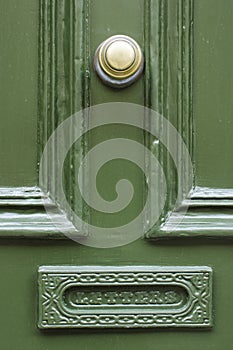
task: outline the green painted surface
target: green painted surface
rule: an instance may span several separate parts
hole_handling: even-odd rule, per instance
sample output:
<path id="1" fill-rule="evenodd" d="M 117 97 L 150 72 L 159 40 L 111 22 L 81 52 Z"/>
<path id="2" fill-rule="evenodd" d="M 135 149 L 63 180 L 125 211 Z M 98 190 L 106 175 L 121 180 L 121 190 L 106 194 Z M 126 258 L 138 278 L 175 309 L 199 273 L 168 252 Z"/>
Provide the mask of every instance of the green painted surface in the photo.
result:
<path id="1" fill-rule="evenodd" d="M 121 248 L 111 249 L 96 249 L 88 248 L 69 243 L 40 242 L 28 243 L 17 242 L 9 244 L 0 243 L 0 272 L 3 277 L 0 290 L 1 306 L 1 316 L 2 314 L 0 346 L 5 349 L 28 350 L 32 348 L 36 350 L 57 350 L 78 348 L 87 350 L 98 349 L 110 349 L 119 350 L 123 348 L 138 350 L 142 349 L 152 350 L 156 347 L 166 350 L 178 349 L 183 350 L 187 349 L 194 350 L 199 347 L 213 350 L 228 349 L 232 342 L 232 324 L 233 320 L 232 305 L 232 290 L 233 286 L 232 277 L 233 264 L 232 259 L 232 247 L 221 242 L 212 243 L 208 241 L 184 243 L 173 241 L 161 244 L 152 244 L 142 240 Z M 146 331 L 140 330 L 131 331 L 121 330 L 84 331 L 79 330 L 39 331 L 36 326 L 37 322 L 37 272 L 40 265 L 62 265 L 109 265 L 109 264 L 118 266 L 125 265 L 208 265 L 212 267 L 214 272 L 214 328 L 210 330 L 159 330 L 154 329 Z"/>
<path id="2" fill-rule="evenodd" d="M 97 1 L 90 1 L 90 37 L 91 59 L 93 59 L 96 48 L 106 39 L 112 35 L 123 34 L 132 36 L 143 48 L 144 42 L 144 1 L 140 0 L 133 1 L 130 8 L 128 1 L 122 0 L 115 1 L 103 0 Z M 94 210 L 90 210 L 90 217 L 91 223 L 105 227 L 111 227 L 126 224 L 136 217 L 140 212 L 142 208 L 143 198 L 143 184 L 144 178 L 140 169 L 127 161 L 118 159 L 105 165 L 97 179 L 97 185 L 100 192 L 108 200 L 112 200 L 116 198 L 115 185 L 119 179 L 126 178 L 131 182 L 136 190 L 134 199 L 127 209 L 111 215 L 105 215 Z M 109 102 L 128 102 L 144 105 L 144 81 L 143 77 L 129 88 L 118 90 L 107 87 L 100 81 L 92 68 L 90 79 L 90 99 L 91 105 L 94 105 Z M 111 127 L 101 127 L 97 130 L 91 132 L 89 139 L 89 146 L 92 147 L 107 139 L 121 137 L 131 138 L 139 142 L 143 143 L 143 131 L 133 127 L 117 126 Z M 102 155 L 96 151 L 95 162 L 101 160 Z M 92 165 L 90 165 L 90 173 L 92 170 Z M 131 19 L 129 22 L 129 11 Z"/>
<path id="3" fill-rule="evenodd" d="M 232 248 L 230 243 L 223 240 L 214 241 L 195 239 L 189 241 L 175 240 L 152 243 L 142 239 L 132 244 L 117 249 L 92 249 L 70 242 L 21 240 L 17 241 L 0 240 L 0 271 L 2 278 L 0 293 L 1 328 L 0 348 L 7 350 L 47 350 L 78 349 L 89 350 L 108 349 L 151 350 L 157 348 L 161 350 L 179 349 L 180 350 L 201 348 L 214 350 L 229 349 L 233 341 L 232 334 L 233 313 L 232 309 L 233 271 Z M 37 272 L 40 265 L 111 265 L 115 266 L 128 265 L 188 265 L 204 265 L 212 267 L 214 272 L 214 328 L 206 331 L 194 330 L 120 330 L 84 331 L 78 330 L 40 331 L 37 327 L 38 312 L 37 307 Z M 6 81 L 5 89 L 1 84 L 2 111 L 0 137 L 1 185 L 13 186 L 32 185 L 36 183 L 36 148 L 37 34 L 38 2 L 23 0 L 19 2 L 12 0 L 8 2 L 1 0 L 1 38 L 3 50 L 0 55 L 4 67 L 1 80 Z M 224 85 L 229 83 L 230 75 L 226 73 L 225 65 L 230 69 L 230 57 L 225 56 L 229 49 L 232 18 L 232 2 L 225 0 L 221 2 L 210 0 L 196 0 L 195 5 L 195 18 L 197 35 L 196 48 L 200 55 L 196 59 L 197 78 L 194 79 L 194 112 L 199 126 L 197 156 L 198 184 L 204 186 L 231 187 L 232 164 L 229 160 L 232 144 L 230 128 L 225 126 L 230 120 L 230 85 L 226 90 Z M 126 11 L 129 1 L 100 1 L 90 1 L 93 10 L 91 41 L 92 56 L 97 45 L 109 35 L 118 33 L 131 34 L 141 43 L 143 39 L 142 1 L 132 1 L 133 10 Z M 143 79 L 129 89 L 119 92 L 107 89 L 97 79 L 91 71 L 92 104 L 113 101 L 126 101 L 143 103 Z M 217 165 L 213 170 L 211 141 L 207 144 L 203 135 L 210 131 L 209 139 L 218 141 Z M 205 40 L 211 38 L 216 55 L 210 55 L 206 48 L 209 44 L 202 42 L 199 27 L 209 32 L 204 34 Z M 213 96 L 207 95 L 205 102 L 201 98 L 204 89 L 210 91 L 214 85 L 216 90 Z M 214 16 L 224 16 L 224 26 L 220 26 L 219 18 L 219 30 L 216 34 L 216 23 Z M 222 107 L 225 111 L 221 125 L 216 112 Z M 91 142 L 95 145 L 104 135 L 96 133 Z M 205 74 L 209 76 L 200 86 L 196 85 Z M 141 184 L 140 175 L 135 175 L 135 183 Z M 211 98 L 215 100 L 216 109 L 212 110 Z M 13 32 L 11 25 L 20 22 Z M 142 135 L 135 133 L 137 140 L 142 139 Z M 23 37 L 24 30 L 28 35 L 28 41 Z M 15 85 L 9 78 L 8 73 L 12 75 Z M 219 74 L 216 79 L 215 63 Z M 10 92 L 14 98 L 10 104 Z M 14 115 L 16 105 L 19 114 Z M 213 66 L 206 64 L 209 59 Z M 28 104 L 23 100 L 28 97 Z M 7 66 L 9 61 L 13 68 Z M 137 199 L 141 201 L 142 194 Z M 4 112 L 8 116 L 5 120 Z"/>
<path id="4" fill-rule="evenodd" d="M 0 0 L 0 46 L 1 50 L 0 59 L 0 100 L 1 112 L 0 143 L 0 164 L 1 168 L 0 177 L 0 186 L 32 186 L 37 184 L 37 103 L 38 39 L 38 1 L 24 0 L 20 1 L 14 0 L 8 1 Z"/>
<path id="5" fill-rule="evenodd" d="M 38 325 L 39 329 L 103 328 L 163 328 L 174 327 L 178 328 L 185 327 L 189 328 L 198 327 L 208 328 L 212 326 L 212 271 L 210 267 L 192 266 L 122 266 L 56 266 L 41 266 L 38 271 L 39 307 Z"/>
<path id="6" fill-rule="evenodd" d="M 91 52 L 91 56 L 93 59 L 95 50 L 99 44 L 110 36 L 118 34 L 130 35 L 143 47 L 144 30 L 143 32 L 144 24 L 144 1 L 140 0 L 134 0 L 131 6 L 129 6 L 129 2 L 122 0 L 114 1 L 102 0 L 96 1 L 92 0 L 90 3 L 90 32 Z M 117 91 L 103 85 L 99 80 L 92 69 L 91 74 L 91 105 L 109 102 L 128 102 L 142 104 L 144 100 L 143 83 L 143 78 L 129 88 Z"/>
<path id="7" fill-rule="evenodd" d="M 221 1 L 215 0 L 199 0 L 194 2 L 194 113 L 196 132 L 197 130 L 195 143 L 196 155 L 197 185 L 207 187 L 228 188 L 232 188 L 233 180 L 233 164 L 231 154 L 233 146 L 232 129 L 233 131 L 233 119 L 232 115 L 233 105 L 232 90 L 233 92 L 233 78 L 232 69 L 233 47 L 232 43 L 233 31 L 233 4 L 231 0 L 225 0 Z"/>

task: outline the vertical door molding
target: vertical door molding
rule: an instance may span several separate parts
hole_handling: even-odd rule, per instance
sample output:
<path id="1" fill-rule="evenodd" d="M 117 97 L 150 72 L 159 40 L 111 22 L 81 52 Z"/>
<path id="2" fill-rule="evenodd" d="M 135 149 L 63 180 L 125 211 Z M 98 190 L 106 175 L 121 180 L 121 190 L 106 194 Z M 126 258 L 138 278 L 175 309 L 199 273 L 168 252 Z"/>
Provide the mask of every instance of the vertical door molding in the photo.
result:
<path id="1" fill-rule="evenodd" d="M 150 81 L 148 102 L 148 106 L 157 111 L 170 121 L 176 128 L 182 137 L 188 149 L 193 162 L 194 174 L 194 183 L 188 198 L 183 202 L 179 208 L 173 209 L 175 201 L 177 187 L 176 170 L 167 152 L 162 147 L 156 151 L 167 177 L 167 203 L 159 224 L 148 233 L 147 237 L 152 239 L 173 237 L 216 237 L 233 238 L 233 189 L 222 189 L 202 188 L 195 185 L 195 165 L 194 161 L 195 149 L 195 132 L 193 112 L 193 73 L 194 65 L 193 61 L 194 39 L 194 33 L 193 29 L 195 25 L 193 0 L 177 0 L 173 1 L 151 0 L 150 21 L 150 64 L 147 72 Z M 188 206 L 188 211 L 182 221 L 174 228 L 172 224 L 174 218 L 181 218 L 183 205 Z M 162 183 L 158 182 L 158 192 Z M 150 160 L 147 160 L 149 166 Z"/>
<path id="2" fill-rule="evenodd" d="M 89 1 L 69 0 L 40 0 L 39 19 L 39 62 L 38 93 L 39 97 L 38 106 L 38 176 L 39 174 L 39 165 L 42 154 L 47 141 L 53 132 L 61 122 L 76 112 L 82 110 L 89 105 L 89 61 L 90 57 L 89 50 Z M 62 233 L 71 232 L 73 226 L 68 213 L 62 213 L 58 200 L 59 194 L 59 189 L 56 184 L 57 158 L 55 150 L 48 162 L 48 170 L 44 176 L 44 189 L 37 186 L 33 187 L 5 188 L 0 188 L 0 237 L 33 238 L 67 238 Z M 68 200 L 72 207 L 82 213 L 82 205 L 75 190 L 77 179 L 77 166 L 80 155 L 85 149 L 85 140 L 82 140 L 82 146 L 77 145 L 70 151 L 64 171 L 64 178 L 65 188 L 68 195 Z M 51 212 L 50 217 L 54 215 L 55 221 L 61 217 L 62 221 L 61 233 L 48 216 L 45 209 L 44 204 L 50 206 Z M 87 118 L 80 118 L 80 125 L 76 126 L 84 130 Z"/>

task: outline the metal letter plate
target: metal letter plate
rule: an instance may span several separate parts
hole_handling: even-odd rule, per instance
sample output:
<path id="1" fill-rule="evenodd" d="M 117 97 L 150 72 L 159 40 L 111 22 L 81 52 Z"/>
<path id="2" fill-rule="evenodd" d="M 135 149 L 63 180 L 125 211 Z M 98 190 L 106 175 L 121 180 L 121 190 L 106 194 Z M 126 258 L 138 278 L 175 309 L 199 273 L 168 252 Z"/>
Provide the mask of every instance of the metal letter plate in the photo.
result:
<path id="1" fill-rule="evenodd" d="M 39 319 L 38 326 L 43 329 L 70 328 L 138 328 L 161 327 L 210 327 L 212 323 L 212 268 L 200 266 L 194 267 L 180 266 L 176 267 L 144 266 L 101 267 L 97 266 L 44 266 L 39 268 Z"/>

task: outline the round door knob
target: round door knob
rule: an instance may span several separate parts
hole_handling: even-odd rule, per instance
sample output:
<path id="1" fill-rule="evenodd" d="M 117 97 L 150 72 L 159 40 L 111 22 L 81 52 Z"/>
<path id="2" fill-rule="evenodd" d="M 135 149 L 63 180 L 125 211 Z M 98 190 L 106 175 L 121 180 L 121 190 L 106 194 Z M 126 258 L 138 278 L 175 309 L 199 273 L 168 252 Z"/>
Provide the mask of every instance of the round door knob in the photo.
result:
<path id="1" fill-rule="evenodd" d="M 107 85 L 117 88 L 122 88 L 130 85 L 136 81 L 141 75 L 143 71 L 144 65 L 144 60 L 142 52 L 140 47 L 135 40 L 127 36 L 123 35 L 116 35 L 109 38 L 99 45 L 96 51 L 94 61 L 94 67 L 97 74 L 102 81 Z"/>

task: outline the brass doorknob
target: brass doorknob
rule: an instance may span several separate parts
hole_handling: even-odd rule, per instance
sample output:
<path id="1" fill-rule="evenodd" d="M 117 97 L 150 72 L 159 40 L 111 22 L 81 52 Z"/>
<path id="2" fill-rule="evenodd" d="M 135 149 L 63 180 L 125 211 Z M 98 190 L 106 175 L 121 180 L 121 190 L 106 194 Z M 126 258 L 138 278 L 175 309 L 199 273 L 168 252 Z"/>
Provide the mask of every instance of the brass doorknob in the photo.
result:
<path id="1" fill-rule="evenodd" d="M 136 81 L 141 75 L 143 71 L 144 65 L 144 60 L 142 52 L 140 47 L 136 41 L 130 37 L 125 35 L 116 35 L 109 38 L 99 45 L 96 51 L 94 59 L 94 67 L 97 74 L 102 81 L 107 85 L 117 88 L 122 88 L 130 85 Z"/>

